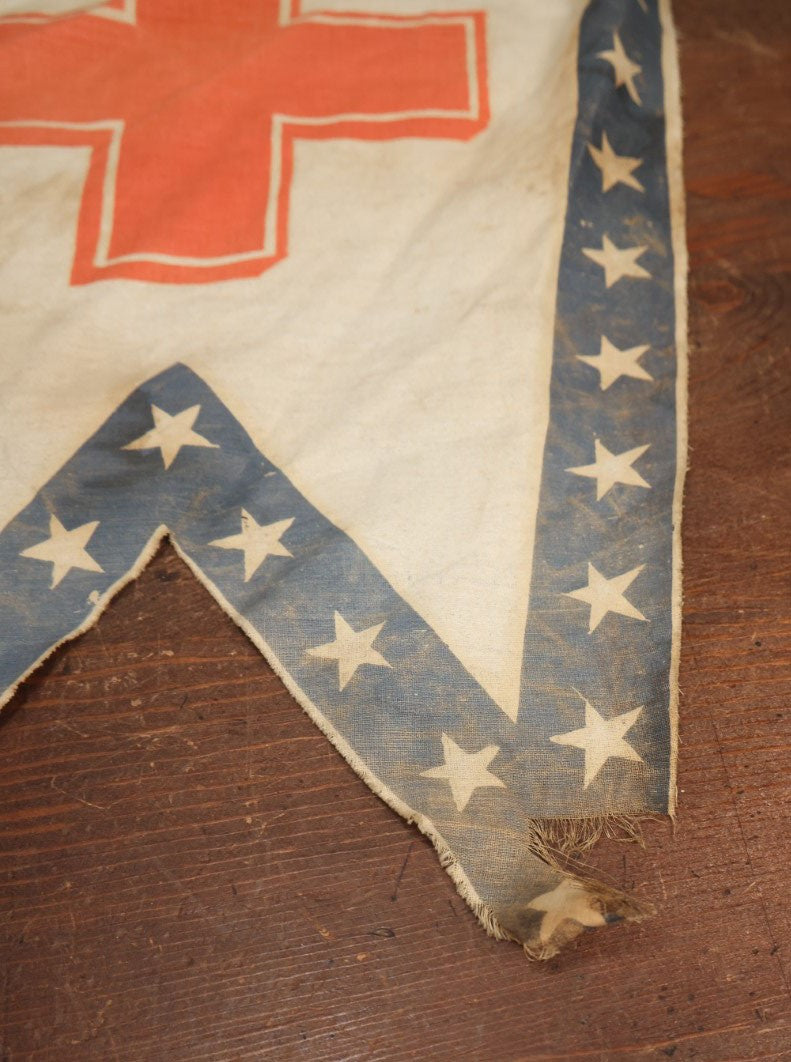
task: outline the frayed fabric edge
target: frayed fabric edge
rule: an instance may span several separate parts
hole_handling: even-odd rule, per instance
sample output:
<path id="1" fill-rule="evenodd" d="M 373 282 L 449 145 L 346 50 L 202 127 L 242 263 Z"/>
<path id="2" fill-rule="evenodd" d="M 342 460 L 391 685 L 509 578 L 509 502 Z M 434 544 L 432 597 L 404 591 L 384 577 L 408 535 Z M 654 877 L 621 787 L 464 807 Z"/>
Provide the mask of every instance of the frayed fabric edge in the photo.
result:
<path id="1" fill-rule="evenodd" d="M 170 534 L 166 525 L 160 525 L 154 532 L 133 564 L 126 573 L 113 584 L 96 600 L 94 608 L 78 626 L 57 640 L 43 653 L 0 694 L 0 711 L 14 696 L 22 684 L 62 646 L 77 638 L 92 628 L 118 593 L 138 577 L 151 560 L 164 540 Z"/>
<path id="2" fill-rule="evenodd" d="M 175 551 L 223 610 L 242 630 L 256 647 L 297 703 L 368 787 L 393 810 L 409 823 L 414 825 L 430 840 L 437 852 L 440 863 L 452 879 L 457 890 L 488 934 L 498 940 L 514 939 L 498 921 L 489 905 L 480 897 L 447 843 L 428 818 L 411 808 L 377 777 L 293 679 L 273 650 L 251 623 L 232 606 L 216 585 L 197 565 L 171 534 L 170 541 Z"/>
<path id="3" fill-rule="evenodd" d="M 533 959 L 550 959 L 569 941 L 585 930 L 582 924 L 567 918 L 547 942 L 526 940 L 503 924 L 493 908 L 479 895 L 447 842 L 431 820 L 410 807 L 376 776 L 294 680 L 271 647 L 252 624 L 230 604 L 222 592 L 171 535 L 170 540 L 175 551 L 224 611 L 243 631 L 258 649 L 294 699 L 363 781 L 388 806 L 429 839 L 437 852 L 441 865 L 488 935 L 499 941 L 511 941 L 522 945 L 526 955 Z M 602 836 L 620 836 L 625 840 L 641 841 L 640 817 L 608 815 L 581 819 L 527 820 L 526 849 L 540 861 L 580 886 L 601 911 L 606 922 L 637 921 L 653 913 L 653 906 L 588 877 L 583 865 L 572 871 L 567 864 L 578 854 L 589 849 Z"/>
<path id="4" fill-rule="evenodd" d="M 103 593 L 92 610 L 79 626 L 57 641 L 0 695 L 0 710 L 16 693 L 22 684 L 61 647 L 88 631 L 96 624 L 117 594 L 138 577 L 167 538 L 179 557 L 222 609 L 246 634 L 278 676 L 293 698 L 369 788 L 393 810 L 427 837 L 437 852 L 440 864 L 452 880 L 458 892 L 489 936 L 499 941 L 510 941 L 521 945 L 529 959 L 544 960 L 554 957 L 563 946 L 583 932 L 585 927 L 572 919 L 565 919 L 548 941 L 527 939 L 505 926 L 491 905 L 481 898 L 448 844 L 432 821 L 406 804 L 376 776 L 295 682 L 258 631 L 235 609 L 209 577 L 199 568 L 165 525 L 159 525 L 128 572 Z M 595 880 L 579 857 L 604 836 L 643 844 L 640 824 L 643 819 L 660 817 L 652 815 L 630 816 L 612 814 L 585 818 L 527 819 L 525 847 L 535 857 L 583 889 L 601 913 L 605 922 L 638 921 L 654 912 L 651 905 Z"/>

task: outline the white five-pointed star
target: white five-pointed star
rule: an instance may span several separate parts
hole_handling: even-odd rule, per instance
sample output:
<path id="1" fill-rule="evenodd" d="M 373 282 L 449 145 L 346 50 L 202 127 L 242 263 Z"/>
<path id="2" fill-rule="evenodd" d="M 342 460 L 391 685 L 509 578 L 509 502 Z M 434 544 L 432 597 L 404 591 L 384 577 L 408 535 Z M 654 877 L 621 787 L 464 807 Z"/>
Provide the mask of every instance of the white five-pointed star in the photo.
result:
<path id="1" fill-rule="evenodd" d="M 201 406 L 195 405 L 172 416 L 152 403 L 151 411 L 155 427 L 121 448 L 127 450 L 135 450 L 160 449 L 165 469 L 169 468 L 184 445 L 207 448 L 218 448 L 217 444 L 213 443 L 193 430 L 193 426 L 200 412 Z"/>
<path id="2" fill-rule="evenodd" d="M 585 699 L 585 724 L 582 728 L 563 734 L 553 736 L 549 739 L 555 744 L 574 747 L 584 751 L 584 789 L 591 784 L 607 761 L 611 758 L 618 758 L 636 762 L 643 762 L 643 758 L 624 740 L 624 736 L 636 722 L 643 709 L 641 706 L 609 719 L 602 717 L 589 702 Z"/>
<path id="3" fill-rule="evenodd" d="M 49 523 L 50 537 L 39 543 L 20 552 L 21 556 L 52 563 L 53 567 L 52 574 L 51 589 L 55 589 L 72 568 L 101 573 L 104 569 L 90 556 L 85 547 L 99 525 L 99 521 L 91 521 L 68 531 L 55 515 L 51 515 Z"/>
<path id="4" fill-rule="evenodd" d="M 618 349 L 606 337 L 602 335 L 600 346 L 600 354 L 596 356 L 577 355 L 578 359 L 596 369 L 600 374 L 600 386 L 602 390 L 607 390 L 621 375 L 642 380 L 652 380 L 653 378 L 638 362 L 643 353 L 648 350 L 648 345 L 642 345 L 623 350 Z"/>
<path id="5" fill-rule="evenodd" d="M 308 649 L 308 654 L 315 657 L 337 661 L 339 690 L 343 690 L 354 676 L 358 668 L 365 664 L 381 667 L 393 667 L 372 645 L 385 624 L 383 622 L 356 632 L 336 610 L 334 616 L 335 637 L 333 641 Z"/>
<path id="6" fill-rule="evenodd" d="M 263 525 L 259 524 L 246 509 L 241 509 L 241 530 L 238 534 L 211 541 L 209 545 L 224 549 L 239 550 L 244 553 L 244 581 L 248 582 L 268 556 L 290 557 L 294 555 L 281 543 L 280 539 L 293 523 L 295 518 L 290 518 Z"/>
<path id="7" fill-rule="evenodd" d="M 643 267 L 638 264 L 637 259 L 648 249 L 644 245 L 628 248 L 618 248 L 605 233 L 602 240 L 602 248 L 583 248 L 583 253 L 590 259 L 603 268 L 605 276 L 605 284 L 608 289 L 623 277 L 650 278 L 651 274 Z"/>
<path id="8" fill-rule="evenodd" d="M 641 565 L 619 576 L 607 580 L 592 564 L 588 562 L 588 584 L 576 590 L 565 592 L 565 596 L 590 604 L 589 633 L 594 631 L 609 611 L 614 613 L 648 622 L 646 617 L 625 598 L 624 593 L 645 566 Z"/>
<path id="9" fill-rule="evenodd" d="M 568 472 L 581 476 L 596 479 L 596 495 L 597 501 L 601 500 L 616 483 L 638 486 L 650 489 L 650 485 L 632 466 L 635 461 L 649 449 L 649 445 L 640 446 L 618 454 L 611 453 L 597 438 L 595 442 L 595 462 L 589 465 L 567 468 Z"/>
<path id="10" fill-rule="evenodd" d="M 635 63 L 629 58 L 617 33 L 613 37 L 613 45 L 612 49 L 598 53 L 598 57 L 607 60 L 613 68 L 615 83 L 616 87 L 625 86 L 630 97 L 635 104 L 640 105 L 641 100 L 634 82 L 635 77 L 641 73 L 642 67 Z"/>
<path id="11" fill-rule="evenodd" d="M 601 912 L 592 905 L 591 897 L 582 884 L 568 877 L 552 890 L 537 897 L 528 903 L 528 907 L 544 913 L 539 930 L 540 943 L 548 943 L 562 922 L 570 920 L 587 927 L 594 927 L 604 925 L 606 920 Z"/>
<path id="12" fill-rule="evenodd" d="M 445 763 L 420 773 L 424 777 L 443 779 L 449 783 L 453 799 L 458 811 L 463 811 L 475 790 L 481 787 L 505 787 L 505 783 L 487 769 L 491 762 L 499 752 L 499 747 L 491 745 L 483 748 L 478 753 L 468 753 L 458 745 L 446 734 L 442 732 L 442 741 Z"/>
<path id="13" fill-rule="evenodd" d="M 606 192 L 619 183 L 623 183 L 630 187 L 642 192 L 645 188 L 633 175 L 633 171 L 642 164 L 642 159 L 628 156 L 620 156 L 615 153 L 609 142 L 606 132 L 602 131 L 601 147 L 597 148 L 592 142 L 588 144 L 589 151 L 602 176 L 602 191 Z"/>

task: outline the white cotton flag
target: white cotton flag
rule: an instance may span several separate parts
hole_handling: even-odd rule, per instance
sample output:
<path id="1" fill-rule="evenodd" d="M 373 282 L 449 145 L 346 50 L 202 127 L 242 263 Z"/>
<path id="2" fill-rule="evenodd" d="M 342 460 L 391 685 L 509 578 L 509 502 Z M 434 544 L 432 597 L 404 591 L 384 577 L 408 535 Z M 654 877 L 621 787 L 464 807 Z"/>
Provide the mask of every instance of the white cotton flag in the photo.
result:
<path id="1" fill-rule="evenodd" d="M 8 695 L 54 646 L 89 626 L 165 535 L 260 648 L 307 711 L 375 791 L 432 838 L 462 892 L 489 930 L 545 956 L 584 926 L 640 914 L 638 902 L 570 877 L 549 859 L 543 823 L 570 818 L 590 821 L 673 809 L 678 611 L 678 510 L 683 452 L 684 323 L 678 101 L 674 38 L 667 5 L 651 0 L 480 0 L 467 11 L 454 0 L 214 0 L 121 0 L 101 6 L 6 3 L 0 23 L 0 206 L 4 413 L 0 427 L 0 572 L 9 620 L 0 645 L 0 686 Z"/>

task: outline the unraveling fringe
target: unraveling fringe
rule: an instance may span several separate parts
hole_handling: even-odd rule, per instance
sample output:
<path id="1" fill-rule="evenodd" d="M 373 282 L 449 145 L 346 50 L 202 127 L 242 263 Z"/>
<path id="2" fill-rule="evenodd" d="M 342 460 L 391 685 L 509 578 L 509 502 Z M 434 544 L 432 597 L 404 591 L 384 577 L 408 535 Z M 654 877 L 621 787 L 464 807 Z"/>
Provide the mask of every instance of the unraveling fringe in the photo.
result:
<path id="1" fill-rule="evenodd" d="M 554 957 L 566 943 L 581 933 L 585 927 L 570 919 L 564 921 L 547 942 L 526 941 L 503 925 L 490 905 L 480 897 L 447 843 L 431 821 L 408 806 L 375 775 L 296 684 L 258 632 L 227 600 L 219 589 L 180 546 L 163 524 L 154 533 L 129 571 L 96 600 L 93 610 L 78 627 L 53 645 L 7 690 L 0 707 L 12 697 L 23 681 L 59 648 L 88 630 L 96 623 L 118 592 L 137 577 L 152 558 L 164 540 L 168 539 L 175 551 L 223 610 L 250 638 L 300 706 L 372 791 L 409 823 L 415 825 L 431 842 L 438 854 L 440 863 L 488 935 L 497 940 L 520 943 L 530 959 L 544 960 Z M 530 820 L 525 844 L 529 851 L 549 866 L 579 883 L 609 921 L 638 921 L 654 912 L 650 903 L 633 898 L 590 877 L 589 868 L 580 858 L 602 837 L 617 838 L 644 846 L 640 819 L 661 817 L 647 814 L 639 818 L 610 814 L 596 817 Z"/>
<path id="2" fill-rule="evenodd" d="M 655 913 L 655 908 L 650 902 L 628 895 L 589 876 L 590 868 L 578 857 L 591 849 L 602 837 L 638 844 L 645 849 L 641 823 L 647 819 L 661 819 L 660 815 L 647 813 L 638 817 L 615 814 L 578 818 L 565 818 L 530 820 L 527 848 L 548 865 L 573 879 L 582 886 L 603 915 L 609 913 L 609 921 L 619 920 L 637 922 Z M 414 819 L 410 820 L 431 840 L 438 853 L 440 863 L 452 879 L 460 896 L 465 900 L 488 935 L 499 941 L 510 941 L 521 945 L 526 956 L 532 960 L 545 961 L 557 955 L 564 946 L 585 930 L 583 926 L 569 919 L 562 923 L 548 942 L 526 941 L 507 929 L 498 919 L 491 907 L 478 896 L 452 852 L 437 835 Z"/>
<path id="3" fill-rule="evenodd" d="M 661 815 L 649 813 L 634 817 L 613 813 L 583 818 L 561 818 L 531 821 L 531 827 L 536 832 L 529 845 L 532 852 L 549 865 L 578 882 L 585 890 L 608 921 L 640 921 L 656 912 L 651 903 L 612 887 L 591 876 L 591 868 L 581 857 L 603 837 L 645 846 L 642 830 L 642 821 L 661 819 Z M 536 944 L 523 942 L 524 951 L 529 958 L 543 960 L 554 957 L 564 945 L 581 933 L 585 927 L 567 920 L 556 931 L 549 942 Z"/>
<path id="4" fill-rule="evenodd" d="M 410 807 L 382 782 L 297 684 L 255 627 L 227 601 L 222 592 L 170 535 L 173 548 L 221 607 L 241 628 L 259 650 L 292 696 L 352 768 L 378 797 L 409 823 L 415 825 L 431 842 L 437 851 L 440 863 L 452 879 L 459 894 L 463 898 L 487 933 L 495 939 L 520 943 L 529 958 L 546 959 L 553 957 L 563 945 L 583 931 L 584 927 L 573 920 L 565 920 L 548 942 L 535 944 L 508 929 L 490 906 L 479 895 L 449 846 L 432 821 Z M 528 836 L 524 839 L 527 849 L 548 865 L 579 883 L 609 921 L 637 921 L 653 913 L 653 907 L 646 902 L 635 899 L 588 876 L 586 867 L 578 858 L 603 836 L 616 837 L 643 844 L 639 819 L 621 815 L 609 815 L 584 818 L 565 818 L 529 821 Z"/>

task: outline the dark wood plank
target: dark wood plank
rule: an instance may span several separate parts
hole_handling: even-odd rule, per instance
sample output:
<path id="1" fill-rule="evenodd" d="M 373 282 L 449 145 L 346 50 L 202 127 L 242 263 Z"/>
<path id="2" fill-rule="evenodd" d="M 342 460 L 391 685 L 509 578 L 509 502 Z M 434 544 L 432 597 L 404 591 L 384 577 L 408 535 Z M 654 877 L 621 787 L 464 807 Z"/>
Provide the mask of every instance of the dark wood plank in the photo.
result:
<path id="1" fill-rule="evenodd" d="M 170 550 L 164 550 L 87 635 L 54 656 L 15 699 L 0 725 L 0 941 L 3 1059 L 499 1059 L 586 1058 L 763 1059 L 791 1057 L 788 811 L 791 774 L 787 719 L 791 692 L 791 506 L 789 358 L 789 129 L 781 101 L 788 98 L 789 6 L 777 0 L 749 6 L 734 0 L 685 0 L 676 11 L 683 42 L 690 253 L 691 457 L 685 516 L 685 611 L 679 825 L 675 836 L 660 822 L 646 827 L 647 851 L 610 841 L 593 856 L 599 868 L 658 902 L 658 916 L 638 927 L 592 933 L 548 965 L 528 964 L 517 947 L 488 941 L 440 868 L 430 846 L 371 795 L 305 717 L 242 634 L 223 616 Z"/>

